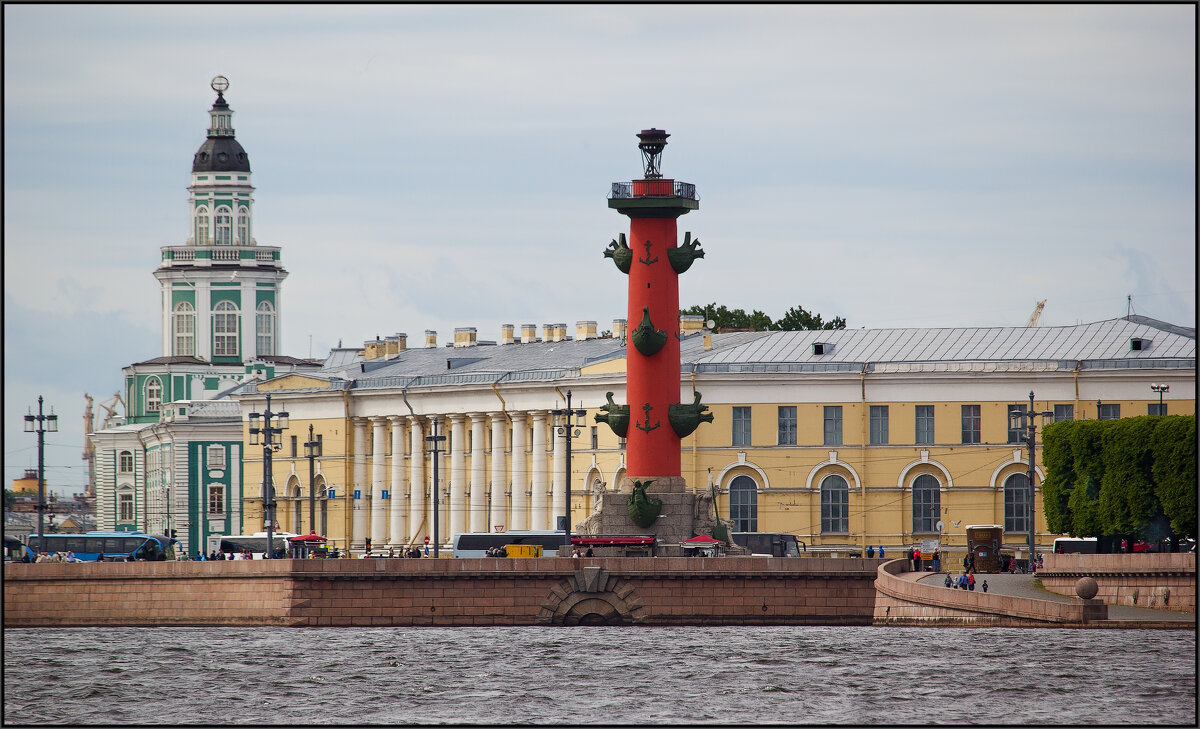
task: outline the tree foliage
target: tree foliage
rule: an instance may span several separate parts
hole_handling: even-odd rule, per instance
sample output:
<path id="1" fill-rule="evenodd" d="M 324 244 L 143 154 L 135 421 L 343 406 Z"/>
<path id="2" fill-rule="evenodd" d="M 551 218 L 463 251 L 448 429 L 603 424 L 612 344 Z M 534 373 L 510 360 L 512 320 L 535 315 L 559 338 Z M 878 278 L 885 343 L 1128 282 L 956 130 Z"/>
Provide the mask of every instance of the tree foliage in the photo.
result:
<path id="1" fill-rule="evenodd" d="M 1176 536 L 1196 536 L 1196 416 L 1144 416 L 1110 421 L 1069 421 L 1048 425 L 1043 433 L 1043 460 L 1047 472 L 1043 487 L 1043 508 L 1051 531 L 1085 537 L 1137 536 L 1154 542 L 1165 536 L 1167 523 Z"/>
<path id="2" fill-rule="evenodd" d="M 730 309 L 714 302 L 706 306 L 694 305 L 681 310 L 682 315 L 698 315 L 714 321 L 716 328 L 747 328 L 756 331 L 778 330 L 789 331 L 846 329 L 846 320 L 841 317 L 835 317 L 829 321 L 824 321 L 820 314 L 813 314 L 799 306 L 790 307 L 780 319 L 773 321 L 771 317 L 759 310 L 754 310 L 748 313 L 741 308 Z"/>

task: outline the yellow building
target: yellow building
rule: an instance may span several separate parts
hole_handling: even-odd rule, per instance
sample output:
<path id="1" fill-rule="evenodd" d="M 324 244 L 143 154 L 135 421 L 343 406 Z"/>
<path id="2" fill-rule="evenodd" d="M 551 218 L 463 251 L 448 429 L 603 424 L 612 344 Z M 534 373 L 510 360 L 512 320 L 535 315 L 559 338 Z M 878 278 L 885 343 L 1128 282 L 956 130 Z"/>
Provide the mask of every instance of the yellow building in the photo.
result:
<path id="1" fill-rule="evenodd" d="M 38 472 L 34 469 L 26 469 L 22 477 L 13 479 L 13 491 L 18 494 L 32 494 L 36 495 L 38 490 Z"/>
<path id="2" fill-rule="evenodd" d="M 691 489 L 713 489 L 718 511 L 739 530 L 793 533 L 812 554 L 859 554 L 872 545 L 900 551 L 927 538 L 951 552 L 964 550 L 967 524 L 1004 524 L 1004 549 L 1023 555 L 1027 532 L 1027 451 L 1008 413 L 1028 408 L 1032 392 L 1038 428 L 1056 418 L 1114 418 L 1158 413 L 1160 395 L 1150 384 L 1167 385 L 1161 409 L 1168 414 L 1195 414 L 1195 330 L 1136 316 L 1064 327 L 871 329 L 791 332 L 694 333 L 690 322 L 682 322 L 683 403 L 699 391 L 715 418 L 682 441 L 681 470 Z M 308 426 L 322 443 L 322 456 L 315 460 L 316 530 L 355 550 L 420 543 L 433 532 L 433 430 L 447 439 L 438 443 L 438 535 L 445 545 L 456 532 L 554 528 L 566 505 L 566 439 L 555 430 L 552 410 L 565 407 L 566 392 L 589 416 L 574 440 L 570 473 L 572 525 L 590 515 L 598 489 L 616 489 L 624 473 L 622 442 L 607 426 L 592 421 L 610 391 L 619 405 L 624 397 L 624 341 L 596 336 L 594 322 L 580 322 L 572 339 L 563 324 L 546 325 L 540 339 L 533 325 L 503 327 L 499 342 L 478 342 L 473 328 L 457 330 L 452 345 L 436 347 L 436 332 L 426 332 L 425 347 L 408 349 L 403 334 L 332 352 L 321 372 L 252 383 L 235 395 L 243 414 L 262 411 L 268 391 L 273 410 L 288 410 L 291 420 L 272 462 L 280 530 L 309 532 Z M 244 461 L 244 529 L 262 529 L 262 447 L 250 445 Z M 1041 465 L 1036 466 L 1034 522 L 1039 549 L 1048 550 L 1055 535 L 1047 533 L 1040 502 Z"/>

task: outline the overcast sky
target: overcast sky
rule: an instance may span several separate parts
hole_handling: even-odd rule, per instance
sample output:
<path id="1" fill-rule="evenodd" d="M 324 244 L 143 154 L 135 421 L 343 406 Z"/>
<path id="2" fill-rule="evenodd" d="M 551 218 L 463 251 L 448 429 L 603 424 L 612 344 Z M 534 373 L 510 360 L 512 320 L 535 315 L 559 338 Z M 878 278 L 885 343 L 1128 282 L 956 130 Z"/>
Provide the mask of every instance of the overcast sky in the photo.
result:
<path id="1" fill-rule="evenodd" d="M 332 346 L 405 331 L 418 347 L 427 328 L 449 342 L 455 327 L 475 326 L 480 339 L 496 340 L 501 325 L 596 320 L 603 331 L 625 313 L 626 279 L 600 254 L 629 221 L 605 205 L 610 183 L 642 176 L 635 132 L 655 125 L 672 133 L 664 155 L 664 175 L 696 184 L 702 205 L 679 223 L 700 238 L 708 256 L 680 279 L 681 306 L 718 302 L 778 317 L 793 304 L 858 327 L 1021 326 L 1043 298 L 1042 327 L 1097 321 L 1135 313 L 1196 326 L 1195 12 L 1194 5 L 764 6 L 642 6 L 4 5 L 4 474 L 6 485 L 36 463 L 36 436 L 23 433 L 21 417 L 41 393 L 60 418 L 60 432 L 47 436 L 47 481 L 61 493 L 83 490 L 83 393 L 103 401 L 122 387 L 120 367 L 160 355 L 158 264 L 161 246 L 183 244 L 188 235 L 187 188 L 192 155 L 205 139 L 213 76 L 225 74 L 238 139 L 250 157 L 255 193 L 255 238 L 281 248 L 285 269 L 280 327 L 284 355 L 324 356 Z"/>

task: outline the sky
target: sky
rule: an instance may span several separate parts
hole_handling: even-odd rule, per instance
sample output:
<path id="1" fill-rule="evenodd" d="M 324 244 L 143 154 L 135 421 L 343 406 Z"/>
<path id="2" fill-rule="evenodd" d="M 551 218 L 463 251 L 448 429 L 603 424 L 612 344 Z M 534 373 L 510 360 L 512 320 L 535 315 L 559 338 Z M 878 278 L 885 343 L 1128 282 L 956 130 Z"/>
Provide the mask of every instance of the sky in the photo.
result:
<path id="1" fill-rule="evenodd" d="M 22 418 L 41 396 L 59 417 L 59 432 L 46 435 L 46 475 L 51 491 L 67 494 L 84 490 L 83 394 L 105 401 L 122 387 L 122 366 L 161 355 L 158 266 L 161 246 L 182 245 L 188 236 L 187 190 L 192 156 L 205 139 L 214 75 L 227 76 L 237 138 L 249 155 L 255 191 L 254 226 L 259 245 L 280 246 L 285 269 L 279 324 L 283 355 L 323 357 L 333 347 L 403 332 L 419 347 L 428 328 L 450 342 L 455 327 L 476 327 L 480 340 L 496 340 L 502 326 L 595 320 L 603 332 L 625 314 L 626 280 L 601 253 L 629 222 L 606 205 L 611 183 L 642 177 L 635 133 L 651 126 L 669 131 L 663 174 L 697 185 L 701 207 L 680 220 L 707 253 L 680 281 L 680 307 L 713 302 L 779 317 L 792 305 L 859 327 L 1023 326 L 1043 298 L 1040 326 L 1070 325 L 1139 314 L 1194 328 L 1196 319 L 1196 9 L 1194 5 L 273 5 L 4 5 L 4 477 L 7 485 L 37 463 L 36 435 L 24 433 Z"/>

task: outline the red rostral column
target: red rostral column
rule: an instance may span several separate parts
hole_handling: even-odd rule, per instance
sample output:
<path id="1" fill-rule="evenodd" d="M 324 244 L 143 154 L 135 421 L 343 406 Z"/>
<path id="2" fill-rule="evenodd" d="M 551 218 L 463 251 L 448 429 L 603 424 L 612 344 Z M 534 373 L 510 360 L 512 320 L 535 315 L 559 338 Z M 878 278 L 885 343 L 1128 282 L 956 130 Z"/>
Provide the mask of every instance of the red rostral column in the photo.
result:
<path id="1" fill-rule="evenodd" d="M 626 436 L 626 472 L 629 479 L 662 481 L 653 490 L 681 490 L 680 449 L 681 439 L 695 430 L 697 423 L 680 425 L 679 420 L 686 421 L 689 409 L 702 419 L 711 421 L 711 415 L 700 416 L 701 405 L 680 406 L 680 351 L 678 278 L 702 252 L 688 235 L 683 248 L 677 246 L 677 218 L 699 207 L 694 185 L 661 177 L 661 156 L 668 135 L 665 131 L 651 128 L 638 134 L 644 169 L 644 179 L 613 183 L 609 207 L 630 218 L 629 240 L 613 241 L 604 255 L 613 258 L 619 269 L 628 274 L 627 359 L 627 410 L 612 403 L 607 421 L 619 435 Z M 623 420 L 624 434 L 616 421 Z"/>

